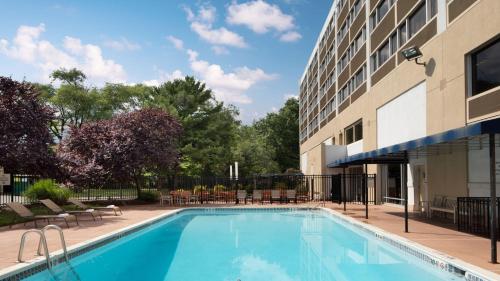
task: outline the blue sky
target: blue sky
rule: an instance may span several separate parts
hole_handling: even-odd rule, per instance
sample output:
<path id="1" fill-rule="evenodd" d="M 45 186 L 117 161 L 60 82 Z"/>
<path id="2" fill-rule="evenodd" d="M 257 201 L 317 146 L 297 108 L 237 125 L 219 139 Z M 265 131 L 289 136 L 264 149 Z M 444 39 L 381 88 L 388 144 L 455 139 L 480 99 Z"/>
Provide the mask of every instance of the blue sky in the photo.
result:
<path id="1" fill-rule="evenodd" d="M 325 0 L 298 0 L 178 1 L 174 0 L 128 1 L 2 1 L 2 16 L 0 20 L 0 75 L 40 82 L 49 82 L 48 73 L 60 67 L 76 67 L 82 69 L 89 77 L 88 84 L 99 86 L 107 82 L 156 84 L 187 75 L 192 75 L 208 84 L 214 91 L 217 98 L 240 108 L 240 119 L 247 123 L 281 107 L 286 97 L 298 94 L 298 82 L 332 2 Z"/>

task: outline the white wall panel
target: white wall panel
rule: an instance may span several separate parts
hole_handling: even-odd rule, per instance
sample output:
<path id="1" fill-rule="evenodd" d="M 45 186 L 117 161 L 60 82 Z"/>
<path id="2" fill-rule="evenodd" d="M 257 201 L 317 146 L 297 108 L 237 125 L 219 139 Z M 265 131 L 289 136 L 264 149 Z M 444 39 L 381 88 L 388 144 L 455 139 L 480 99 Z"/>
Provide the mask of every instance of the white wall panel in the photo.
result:
<path id="1" fill-rule="evenodd" d="M 377 110 L 377 147 L 381 148 L 401 143 L 426 136 L 426 83 L 423 82 L 409 90 L 383 106 Z"/>

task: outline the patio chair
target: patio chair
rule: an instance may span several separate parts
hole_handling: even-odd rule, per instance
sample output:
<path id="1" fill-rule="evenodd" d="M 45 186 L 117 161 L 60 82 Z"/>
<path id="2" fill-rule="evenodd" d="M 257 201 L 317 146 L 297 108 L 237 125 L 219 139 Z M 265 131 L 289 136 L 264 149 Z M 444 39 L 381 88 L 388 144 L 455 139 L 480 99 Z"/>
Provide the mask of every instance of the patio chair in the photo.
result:
<path id="1" fill-rule="evenodd" d="M 58 205 L 51 200 L 49 199 L 42 199 L 44 200 L 39 200 L 39 201 L 53 212 L 57 214 L 61 214 L 65 213 L 72 214 L 76 216 L 81 215 L 89 215 L 94 219 L 92 220 L 96 221 L 96 216 L 98 216 L 102 219 L 100 212 L 94 209 L 89 209 L 77 211 L 66 211 L 64 210 Z"/>
<path id="2" fill-rule="evenodd" d="M 245 205 L 247 202 L 247 194 L 246 190 L 238 190 L 237 193 L 237 198 L 238 202 L 244 201 Z"/>
<path id="3" fill-rule="evenodd" d="M 262 191 L 263 190 L 253 190 L 252 197 L 252 204 L 254 204 L 254 201 L 260 201 L 262 203 L 263 198 Z"/>
<path id="4" fill-rule="evenodd" d="M 190 191 L 186 191 L 184 194 L 184 195 L 186 199 L 186 201 L 188 204 L 194 202 L 192 203 L 197 203 L 199 200 L 199 196 L 195 194 L 194 194 Z"/>
<path id="5" fill-rule="evenodd" d="M 270 200 L 272 205 L 273 201 L 279 201 L 280 203 L 282 202 L 281 197 L 281 190 L 273 189 L 275 190 L 271 190 L 271 198 Z"/>
<path id="6" fill-rule="evenodd" d="M 297 204 L 297 193 L 295 189 L 290 189 L 292 190 L 286 190 L 286 202 L 289 203 L 293 200 L 295 204 L 296 202 Z"/>
<path id="7" fill-rule="evenodd" d="M 36 215 L 30 211 L 27 207 L 20 203 L 16 202 L 5 203 L 6 205 L 19 216 L 26 219 L 33 219 L 36 229 L 38 226 L 37 221 L 41 220 L 45 220 L 49 225 L 50 219 L 57 220 L 64 220 L 64 221 L 69 229 L 69 221 L 74 220 L 78 226 L 79 225 L 77 217 L 73 215 L 66 213 L 55 215 Z M 26 225 L 26 222 L 23 224 Z"/>
<path id="8" fill-rule="evenodd" d="M 173 195 L 160 191 L 160 205 L 162 206 L 166 203 L 173 205 L 174 203 L 174 199 Z"/>
<path id="9" fill-rule="evenodd" d="M 101 207 L 92 207 L 92 208 L 80 201 L 75 199 L 70 199 L 67 201 L 75 205 L 81 209 L 85 210 L 94 209 L 100 211 L 113 211 L 116 217 L 117 215 L 118 217 L 118 212 L 119 212 L 121 216 L 122 212 L 122 211 L 120 207 L 114 205 L 110 205 Z"/>

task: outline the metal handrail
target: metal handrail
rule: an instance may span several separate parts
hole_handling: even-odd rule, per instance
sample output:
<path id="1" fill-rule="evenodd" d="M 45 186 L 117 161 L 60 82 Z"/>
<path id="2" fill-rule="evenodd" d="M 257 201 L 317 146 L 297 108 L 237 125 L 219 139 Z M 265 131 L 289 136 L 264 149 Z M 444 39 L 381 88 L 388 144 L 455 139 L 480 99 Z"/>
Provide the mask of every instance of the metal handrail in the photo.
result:
<path id="1" fill-rule="evenodd" d="M 64 235 L 62 230 L 59 226 L 55 225 L 48 225 L 41 229 L 44 237 L 46 237 L 45 232 L 48 230 L 53 229 L 58 231 L 63 250 L 64 256 L 66 261 L 68 261 L 67 250 Z M 40 239 L 38 247 L 38 252 L 37 250 L 38 255 L 41 255 L 42 245 L 42 239 Z"/>
<path id="2" fill-rule="evenodd" d="M 18 255 L 18 260 L 19 262 L 23 262 L 23 258 L 22 257 L 26 238 L 29 233 L 38 233 L 40 236 L 40 242 L 43 246 L 46 259 L 47 266 L 50 270 L 51 266 L 50 258 L 47 245 L 47 242 L 43 231 L 36 229 L 30 229 L 23 233 L 21 240 L 20 247 Z"/>

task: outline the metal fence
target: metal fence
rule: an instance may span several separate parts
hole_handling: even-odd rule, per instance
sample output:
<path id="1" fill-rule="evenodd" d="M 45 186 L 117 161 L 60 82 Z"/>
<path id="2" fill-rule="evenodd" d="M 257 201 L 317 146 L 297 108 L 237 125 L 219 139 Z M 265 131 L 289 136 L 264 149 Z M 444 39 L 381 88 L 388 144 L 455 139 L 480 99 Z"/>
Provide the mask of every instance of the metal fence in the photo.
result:
<path id="1" fill-rule="evenodd" d="M 226 177 L 196 177 L 180 176 L 162 177 L 152 176 L 142 177 L 138 183 L 133 182 L 125 182 L 109 184 L 102 188 L 86 187 L 72 187 L 72 198 L 84 201 L 115 200 L 132 200 L 138 198 L 138 184 L 140 191 L 160 191 L 167 193 L 174 191 L 189 191 L 198 195 L 202 202 L 225 203 L 235 200 L 237 190 L 246 190 L 249 195 L 255 190 L 263 190 L 264 198 L 269 197 L 272 189 L 286 190 L 293 189 L 297 191 L 297 197 L 304 201 L 324 201 L 332 199 L 332 187 L 337 176 L 327 175 L 259 175 L 237 179 Z M 24 175 L 13 175 L 11 187 L 6 185 L 0 193 L 0 205 L 10 202 L 19 202 L 25 204 L 32 203 L 23 193 L 40 177 Z M 349 185 L 349 190 L 355 190 L 355 182 Z"/>
<path id="2" fill-rule="evenodd" d="M 376 174 L 339 174 L 330 176 L 332 179 L 332 194 L 331 198 L 332 202 L 340 203 L 344 202 L 360 204 L 365 204 L 366 199 L 369 204 L 376 204 Z"/>
<path id="3" fill-rule="evenodd" d="M 490 197 L 457 197 L 457 220 L 458 230 L 461 231 L 472 233 L 480 235 L 489 236 L 490 234 Z M 497 198 L 497 204 L 498 208 L 497 212 L 500 212 L 500 198 Z M 500 232 L 500 217 L 497 224 Z"/>

